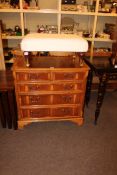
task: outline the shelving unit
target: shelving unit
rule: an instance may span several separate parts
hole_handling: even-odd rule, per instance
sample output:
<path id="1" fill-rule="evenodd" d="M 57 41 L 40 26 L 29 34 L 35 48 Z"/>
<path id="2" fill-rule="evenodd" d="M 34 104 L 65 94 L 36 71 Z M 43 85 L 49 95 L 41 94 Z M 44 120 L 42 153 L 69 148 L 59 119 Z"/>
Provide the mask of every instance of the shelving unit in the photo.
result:
<path id="1" fill-rule="evenodd" d="M 3 24 L 5 24 L 6 28 L 10 28 L 14 29 L 14 28 L 17 24 L 21 29 L 21 36 L 15 36 L 3 35 L 2 33 L 2 44 L 4 48 L 5 46 L 12 47 L 16 47 L 24 36 L 25 34 L 25 27 L 26 29 L 27 27 L 31 34 L 31 32 L 37 32 L 37 25 L 54 25 L 58 27 L 57 33 L 59 34 L 61 33 L 61 29 L 62 23 L 63 18 L 68 18 L 72 19 L 75 23 L 79 23 L 79 31 L 81 31 L 85 30 L 91 33 L 91 36 L 87 38 L 86 36 L 87 41 L 88 40 L 90 47 L 90 59 L 93 59 L 93 52 L 95 47 L 101 47 L 99 46 L 108 47 L 111 49 L 113 41 L 115 40 L 110 39 L 98 38 L 95 37 L 97 32 L 99 32 L 103 31 L 105 23 L 111 23 L 115 24 L 116 22 L 117 17 L 117 13 L 102 13 L 98 12 L 99 10 L 99 6 L 100 0 L 96 0 L 95 11 L 91 12 L 68 11 L 63 11 L 61 10 L 61 6 L 62 0 L 48 0 L 50 1 L 43 0 L 39 0 L 38 3 L 38 9 L 23 9 L 23 0 L 19 0 L 19 9 L 0 9 L 0 20 L 2 20 Z M 78 0 L 76 4 L 83 4 L 85 0 Z M 1 60 L 0 62 L 5 62 L 4 58 L 4 54 L 1 54 Z M 4 64 L 0 64 L 0 69 L 4 69 Z M 87 0 L 88 3 L 91 4 L 93 0 Z"/>

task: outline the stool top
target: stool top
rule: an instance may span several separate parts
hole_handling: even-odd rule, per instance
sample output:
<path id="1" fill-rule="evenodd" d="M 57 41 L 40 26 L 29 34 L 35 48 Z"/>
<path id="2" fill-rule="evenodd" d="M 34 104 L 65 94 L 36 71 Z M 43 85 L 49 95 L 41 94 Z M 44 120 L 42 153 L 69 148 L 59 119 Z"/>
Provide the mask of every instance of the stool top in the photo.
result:
<path id="1" fill-rule="evenodd" d="M 67 34 L 48 34 L 32 33 L 33 34 L 28 34 L 22 39 L 21 44 L 21 50 L 24 51 L 50 51 L 67 52 L 86 52 L 88 49 L 88 41 L 83 38 L 79 36 L 74 34 L 75 35 Z"/>

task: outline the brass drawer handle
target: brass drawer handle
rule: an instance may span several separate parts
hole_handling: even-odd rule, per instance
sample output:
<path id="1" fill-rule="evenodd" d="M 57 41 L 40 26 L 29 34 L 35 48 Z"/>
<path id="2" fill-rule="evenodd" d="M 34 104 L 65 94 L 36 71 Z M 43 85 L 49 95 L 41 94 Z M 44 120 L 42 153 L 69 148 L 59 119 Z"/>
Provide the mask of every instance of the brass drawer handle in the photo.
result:
<path id="1" fill-rule="evenodd" d="M 38 85 L 31 85 L 30 87 L 29 85 L 29 90 L 40 90 L 42 88 Z"/>
<path id="2" fill-rule="evenodd" d="M 71 102 L 72 98 L 71 96 L 63 96 L 62 98 L 64 102 L 69 103 Z"/>
<path id="3" fill-rule="evenodd" d="M 40 75 L 38 74 L 28 74 L 29 79 L 32 80 L 36 80 L 40 78 Z"/>
<path id="4" fill-rule="evenodd" d="M 72 90 L 74 86 L 72 84 L 70 85 L 64 85 L 64 90 Z"/>
<path id="5" fill-rule="evenodd" d="M 66 115 L 70 113 L 70 110 L 65 108 L 62 108 L 61 110 L 62 114 Z"/>
<path id="6" fill-rule="evenodd" d="M 74 74 L 64 73 L 64 77 L 65 79 L 69 79 L 70 77 L 70 79 L 74 78 Z"/>
<path id="7" fill-rule="evenodd" d="M 36 104 L 39 103 L 40 103 L 41 98 L 38 96 L 31 96 L 30 98 L 29 96 L 30 102 L 31 103 L 35 104 L 36 102 Z"/>
<path id="8" fill-rule="evenodd" d="M 32 117 L 36 117 L 40 116 L 40 112 L 41 112 L 39 109 L 35 111 L 34 110 L 30 110 L 30 116 Z"/>

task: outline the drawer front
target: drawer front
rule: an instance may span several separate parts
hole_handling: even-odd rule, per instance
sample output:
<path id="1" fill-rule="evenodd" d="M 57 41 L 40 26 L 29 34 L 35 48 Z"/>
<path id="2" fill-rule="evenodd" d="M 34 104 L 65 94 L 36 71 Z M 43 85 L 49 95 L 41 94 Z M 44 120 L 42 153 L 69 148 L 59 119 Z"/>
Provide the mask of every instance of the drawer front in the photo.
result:
<path id="1" fill-rule="evenodd" d="M 27 79 L 32 81 L 35 80 L 39 80 L 37 81 L 42 80 L 49 80 L 50 78 L 50 74 L 48 73 L 30 73 L 32 74 L 28 74 L 27 78 L 29 78 Z"/>
<path id="2" fill-rule="evenodd" d="M 67 91 L 66 90 L 70 91 L 71 90 L 75 90 L 75 84 L 71 83 L 67 84 L 62 83 L 64 84 L 55 84 L 53 85 L 53 89 L 56 91 L 60 91 L 58 90 L 65 91 L 63 90 Z"/>
<path id="3" fill-rule="evenodd" d="M 54 75 L 54 79 L 57 80 L 83 80 L 86 76 L 85 77 L 86 73 L 84 72 L 55 72 Z"/>
<path id="4" fill-rule="evenodd" d="M 23 73 L 16 73 L 16 79 L 19 81 L 37 81 L 37 80 L 39 81 L 42 80 L 40 81 L 45 80 L 50 80 L 50 73 L 43 72 L 35 73 L 25 73 L 21 72 Z"/>
<path id="5" fill-rule="evenodd" d="M 82 101 L 83 97 L 82 99 L 83 95 L 81 93 L 77 94 L 61 94 L 57 95 L 59 94 L 53 95 L 53 104 L 78 104 L 82 103 Z"/>
<path id="6" fill-rule="evenodd" d="M 38 118 L 50 116 L 50 109 L 48 108 L 41 108 L 39 109 L 23 109 L 21 110 L 22 114 L 22 118 Z"/>
<path id="7" fill-rule="evenodd" d="M 73 116 L 73 109 L 69 107 L 59 107 L 54 109 L 53 108 L 52 115 L 54 116 L 59 117 L 62 116 L 60 117 L 65 116 Z"/>
<path id="8" fill-rule="evenodd" d="M 52 116 L 58 117 L 69 116 L 80 116 L 81 110 L 80 112 L 80 108 L 76 107 L 56 107 L 58 108 L 54 108 L 52 111 Z"/>
<path id="9" fill-rule="evenodd" d="M 51 86 L 47 84 L 42 84 L 38 85 L 34 84 L 36 85 L 28 85 L 28 91 L 39 91 L 50 90 L 51 88 Z"/>
<path id="10" fill-rule="evenodd" d="M 47 91 L 45 90 L 49 91 L 51 89 L 51 85 L 45 84 L 29 84 L 25 85 L 18 85 L 18 91 L 23 92 L 27 92 L 40 91 Z"/>
<path id="11" fill-rule="evenodd" d="M 57 95 L 54 95 L 53 98 L 53 104 L 73 104 L 75 99 L 75 95 L 71 95 L 65 94 L 67 95 L 61 94 Z"/>
<path id="12" fill-rule="evenodd" d="M 53 86 L 53 90 L 58 91 L 65 91 L 78 90 L 82 90 L 83 88 L 83 83 L 64 83 L 60 84 L 54 84 Z"/>
<path id="13" fill-rule="evenodd" d="M 20 102 L 21 100 L 21 105 L 48 105 L 52 102 L 50 102 L 50 97 L 52 96 L 48 95 L 22 95 L 20 99 L 21 99 Z"/>
<path id="14" fill-rule="evenodd" d="M 76 75 L 76 73 L 72 72 L 56 72 L 54 75 L 54 79 L 57 80 L 71 80 L 75 79 Z"/>
<path id="15" fill-rule="evenodd" d="M 50 109 L 46 108 L 39 108 L 41 109 L 36 109 L 30 110 L 30 117 L 33 118 L 45 117 L 50 116 Z"/>

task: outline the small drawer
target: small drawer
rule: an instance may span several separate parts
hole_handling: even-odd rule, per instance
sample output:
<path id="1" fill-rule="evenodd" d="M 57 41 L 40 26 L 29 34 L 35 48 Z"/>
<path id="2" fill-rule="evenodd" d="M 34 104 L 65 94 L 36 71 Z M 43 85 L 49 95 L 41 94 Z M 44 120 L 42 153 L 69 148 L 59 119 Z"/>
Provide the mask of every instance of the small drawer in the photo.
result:
<path id="1" fill-rule="evenodd" d="M 21 105 L 49 105 L 51 103 L 50 100 L 50 95 L 22 95 L 21 98 Z"/>
<path id="2" fill-rule="evenodd" d="M 16 75 L 16 79 L 19 81 L 37 81 L 37 80 L 39 81 L 42 80 L 40 81 L 45 80 L 50 80 L 50 73 L 43 72 L 37 73 L 25 73 L 21 72 L 23 73 L 17 73 Z"/>
<path id="3" fill-rule="evenodd" d="M 53 103 L 56 104 L 73 104 L 75 99 L 75 95 L 71 95 L 65 94 L 67 95 L 61 94 L 57 95 L 54 95 L 53 98 Z"/>
<path id="4" fill-rule="evenodd" d="M 33 118 L 37 118 L 50 116 L 50 109 L 46 108 L 39 108 L 41 109 L 36 109 L 30 110 L 30 117 Z"/>
<path id="5" fill-rule="evenodd" d="M 83 98 L 83 94 L 81 93 L 77 94 L 57 94 L 53 95 L 53 104 L 78 104 L 82 103 Z"/>
<path id="6" fill-rule="evenodd" d="M 42 80 L 49 80 L 50 78 L 50 74 L 48 73 L 43 73 L 45 72 L 41 73 L 32 73 L 28 74 L 27 79 L 32 81 L 35 80 L 39 80 L 37 81 Z"/>
<path id="7" fill-rule="evenodd" d="M 57 80 L 82 80 L 86 78 L 86 73 L 84 72 L 55 72 L 54 75 L 54 79 Z"/>
<path id="8" fill-rule="evenodd" d="M 57 107 L 59 108 L 54 108 L 52 112 L 52 116 L 58 117 L 67 116 L 73 116 L 73 109 L 69 107 Z"/>
<path id="9" fill-rule="evenodd" d="M 54 74 L 54 79 L 57 80 L 74 80 L 76 77 L 76 73 L 72 72 L 58 72 Z"/>
<path id="10" fill-rule="evenodd" d="M 21 110 L 22 114 L 22 118 L 38 118 L 50 116 L 50 109 L 48 108 L 39 108 L 41 109 L 37 108 L 39 109 L 23 109 Z"/>
<path id="11" fill-rule="evenodd" d="M 51 85 L 45 84 L 27 84 L 25 85 L 18 85 L 18 91 L 23 92 L 27 92 L 40 91 L 46 91 L 47 89 L 47 91 L 50 90 L 51 90 Z"/>
<path id="12" fill-rule="evenodd" d="M 55 84 L 53 86 L 53 90 L 58 91 L 66 91 L 79 90 L 83 90 L 83 83 L 79 83 L 81 82 L 77 83 L 69 83 Z"/>
<path id="13" fill-rule="evenodd" d="M 68 83 L 70 84 L 55 84 L 53 85 L 53 89 L 56 91 L 61 91 L 59 90 L 64 91 L 64 90 L 67 91 L 74 90 L 75 88 L 75 84 L 71 83 L 72 84 Z"/>
<path id="14" fill-rule="evenodd" d="M 45 84 L 35 85 L 37 84 L 31 85 L 32 84 L 28 85 L 28 91 L 41 91 L 50 90 L 51 89 L 51 85 Z"/>

